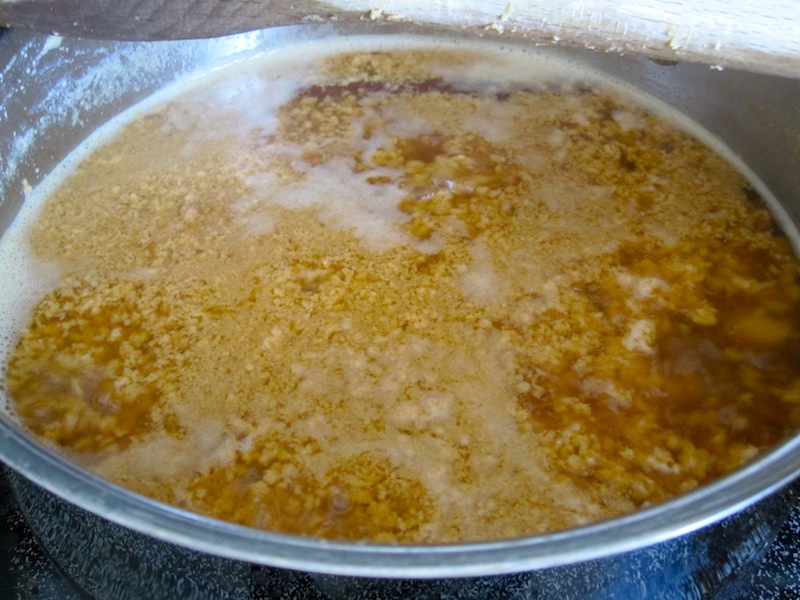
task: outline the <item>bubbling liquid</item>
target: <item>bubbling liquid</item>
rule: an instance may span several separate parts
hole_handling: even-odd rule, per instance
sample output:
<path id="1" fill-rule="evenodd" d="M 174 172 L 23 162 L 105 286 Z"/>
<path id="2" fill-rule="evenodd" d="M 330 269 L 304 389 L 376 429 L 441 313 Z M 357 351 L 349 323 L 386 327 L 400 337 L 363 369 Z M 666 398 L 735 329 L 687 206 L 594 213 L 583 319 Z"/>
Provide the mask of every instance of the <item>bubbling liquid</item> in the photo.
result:
<path id="1" fill-rule="evenodd" d="M 477 44 L 451 45 L 413 38 L 394 43 L 365 37 L 360 47 L 314 46 L 232 68 L 138 115 L 96 147 L 2 241 L 6 270 L 30 290 L 16 307 L 25 317 L 7 342 L 6 386 L 11 410 L 24 426 L 89 470 L 141 494 L 213 517 L 274 531 L 336 539 L 426 543 L 498 539 L 551 531 L 618 515 L 670 498 L 729 472 L 786 436 L 800 421 L 800 288 L 795 254 L 754 189 L 733 166 L 687 130 L 686 121 L 599 76 L 544 55 Z"/>

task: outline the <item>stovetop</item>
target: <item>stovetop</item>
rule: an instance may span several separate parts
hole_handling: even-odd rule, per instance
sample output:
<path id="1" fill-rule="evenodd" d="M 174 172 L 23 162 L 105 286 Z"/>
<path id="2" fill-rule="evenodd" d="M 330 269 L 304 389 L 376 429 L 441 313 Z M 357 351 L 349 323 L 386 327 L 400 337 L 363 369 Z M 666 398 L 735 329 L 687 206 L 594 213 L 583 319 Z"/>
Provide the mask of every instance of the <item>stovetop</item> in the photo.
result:
<path id="1" fill-rule="evenodd" d="M 0 464 L 0 591 L 0 596 L 9 600 L 90 600 L 88 596 L 69 580 L 50 559 L 36 541 L 24 520 L 5 476 L 4 470 Z M 790 495 L 793 508 L 786 523 L 776 539 L 763 556 L 733 578 L 727 586 L 711 600 L 800 600 L 800 478 L 785 491 Z M 271 597 L 263 592 L 253 596 L 254 600 Z M 293 600 L 282 593 L 281 598 Z M 304 597 L 298 594 L 298 600 Z"/>

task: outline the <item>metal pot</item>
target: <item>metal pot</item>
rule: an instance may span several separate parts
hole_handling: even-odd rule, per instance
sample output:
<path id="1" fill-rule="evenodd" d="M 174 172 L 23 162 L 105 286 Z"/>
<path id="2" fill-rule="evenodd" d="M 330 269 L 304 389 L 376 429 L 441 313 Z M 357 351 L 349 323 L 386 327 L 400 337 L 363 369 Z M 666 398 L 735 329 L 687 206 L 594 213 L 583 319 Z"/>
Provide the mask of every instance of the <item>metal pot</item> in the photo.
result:
<path id="1" fill-rule="evenodd" d="M 276 581 L 313 582 L 320 594 L 342 597 L 396 596 L 463 597 L 698 597 L 720 585 L 732 570 L 755 557 L 774 536 L 787 513 L 785 498 L 777 491 L 800 472 L 800 436 L 795 436 L 725 478 L 670 501 L 620 518 L 545 535 L 486 543 L 416 546 L 340 543 L 258 531 L 194 515 L 144 498 L 93 476 L 42 445 L 0 413 L 0 458 L 19 473 L 11 478 L 28 520 L 53 555 L 91 592 L 100 596 L 161 598 L 186 597 L 248 597 L 248 589 Z M 98 126 L 132 104 L 178 78 L 304 40 L 370 32 L 365 27 L 289 26 L 217 39 L 170 42 L 105 42 L 38 36 L 11 30 L 0 37 L 0 156 L 0 232 L 6 229 L 23 203 L 27 185 L 35 186 L 65 155 Z M 701 66 L 658 64 L 647 59 L 581 51 L 558 50 L 670 103 L 723 141 L 773 194 L 772 211 L 798 247 L 794 223 L 800 223 L 800 105 L 800 81 L 741 72 L 712 70 Z"/>

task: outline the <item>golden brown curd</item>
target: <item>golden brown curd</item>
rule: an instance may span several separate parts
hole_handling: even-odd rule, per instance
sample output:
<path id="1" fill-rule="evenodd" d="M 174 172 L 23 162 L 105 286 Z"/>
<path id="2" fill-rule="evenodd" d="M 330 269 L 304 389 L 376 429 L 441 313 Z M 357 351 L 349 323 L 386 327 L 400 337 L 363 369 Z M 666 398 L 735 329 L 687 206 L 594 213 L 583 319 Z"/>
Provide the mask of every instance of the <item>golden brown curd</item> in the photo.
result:
<path id="1" fill-rule="evenodd" d="M 41 291 L 10 355 L 6 375 L 10 409 L 24 425 L 89 470 L 131 490 L 198 513 L 273 531 L 337 539 L 424 543 L 486 540 L 541 533 L 616 516 L 675 496 L 724 475 L 779 441 L 800 424 L 800 272 L 792 247 L 751 184 L 722 156 L 651 102 L 585 74 L 560 75 L 558 63 L 471 47 L 428 44 L 299 53 L 231 68 L 140 114 L 90 153 L 46 199 L 24 238 L 35 261 L 59 272 L 56 282 Z"/>

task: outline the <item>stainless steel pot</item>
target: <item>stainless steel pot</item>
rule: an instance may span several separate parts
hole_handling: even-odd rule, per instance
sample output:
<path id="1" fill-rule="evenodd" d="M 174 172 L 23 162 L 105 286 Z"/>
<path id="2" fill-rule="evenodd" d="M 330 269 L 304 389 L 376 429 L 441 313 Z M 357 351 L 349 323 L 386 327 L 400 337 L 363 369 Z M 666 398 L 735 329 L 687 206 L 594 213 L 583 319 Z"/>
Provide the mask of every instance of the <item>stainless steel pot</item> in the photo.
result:
<path id="1" fill-rule="evenodd" d="M 545 575 L 605 582 L 596 596 L 585 592 L 577 597 L 611 597 L 621 569 L 647 570 L 659 563 L 696 587 L 697 578 L 678 569 L 681 563 L 708 551 L 728 553 L 752 557 L 773 536 L 785 513 L 775 492 L 800 473 L 800 436 L 795 436 L 731 475 L 671 501 L 612 520 L 541 536 L 476 544 L 414 546 L 338 543 L 258 531 L 193 515 L 134 494 L 87 473 L 41 445 L 4 415 L 0 415 L 0 458 L 25 477 L 14 477 L 15 487 L 37 532 L 46 539 L 48 526 L 42 515 L 64 520 L 76 527 L 69 544 L 96 530 L 95 519 L 107 526 L 105 542 L 94 542 L 110 556 L 133 552 L 132 578 L 178 568 L 188 559 L 209 582 L 192 588 L 192 597 L 221 597 L 219 590 L 236 590 L 242 579 L 252 582 L 252 564 L 311 573 L 334 594 L 349 596 L 340 576 L 379 578 L 383 581 L 425 578 L 453 582 L 481 576 L 496 576 L 530 598 Z M 121 43 L 41 37 L 11 30 L 0 37 L 0 198 L 0 232 L 6 229 L 23 203 L 27 186 L 34 186 L 91 131 L 127 107 L 178 78 L 301 41 L 334 35 L 360 35 L 368 29 L 323 25 L 279 28 L 217 39 L 173 42 Z M 723 141 L 777 199 L 771 208 L 798 247 L 794 224 L 800 222 L 800 81 L 689 65 L 666 65 L 635 57 L 561 50 L 675 106 Z M 763 523 L 763 509 L 744 509 L 767 497 L 771 522 Z M 635 579 L 640 598 L 652 592 L 643 579 Z M 158 595 L 153 587 L 141 593 L 143 598 L 170 597 Z M 155 559 L 139 552 L 136 546 L 154 551 Z M 724 572 L 712 578 L 722 582 Z"/>

